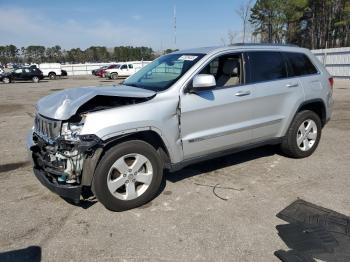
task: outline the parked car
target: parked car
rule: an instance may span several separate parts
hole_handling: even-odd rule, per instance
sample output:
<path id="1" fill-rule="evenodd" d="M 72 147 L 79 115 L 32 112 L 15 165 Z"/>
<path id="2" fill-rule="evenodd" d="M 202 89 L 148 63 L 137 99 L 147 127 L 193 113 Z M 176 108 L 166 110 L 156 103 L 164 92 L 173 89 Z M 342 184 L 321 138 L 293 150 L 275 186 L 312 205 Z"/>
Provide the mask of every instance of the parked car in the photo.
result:
<path id="1" fill-rule="evenodd" d="M 4 83 L 10 83 L 16 81 L 21 81 L 30 80 L 35 83 L 37 83 L 44 78 L 43 74 L 39 69 L 31 67 L 25 67 L 21 68 L 17 68 L 11 72 L 5 73 L 0 76 L 0 80 Z"/>
<path id="2" fill-rule="evenodd" d="M 108 209 L 118 211 L 134 208 L 144 204 L 156 196 L 161 183 L 164 169 L 174 171 L 197 161 L 208 161 L 212 158 L 250 148 L 270 144 L 279 144 L 286 155 L 296 159 L 310 156 L 316 149 L 320 140 L 322 129 L 331 118 L 333 103 L 333 79 L 316 57 L 309 50 L 291 46 L 241 44 L 222 48 L 201 48 L 176 52 L 160 57 L 124 81 L 122 85 L 115 85 L 108 87 L 89 87 L 69 89 L 44 97 L 38 101 L 34 127 L 29 134 L 27 143 L 34 165 L 34 173 L 41 183 L 63 197 L 78 201 L 86 188 L 91 188 L 98 200 Z"/>
<path id="3" fill-rule="evenodd" d="M 103 77 L 104 79 L 106 72 L 106 70 L 116 68 L 120 66 L 119 64 L 113 64 L 108 66 L 104 68 L 103 68 L 96 72 L 96 76 Z"/>
<path id="4" fill-rule="evenodd" d="M 131 76 L 143 67 L 150 63 L 150 61 L 131 61 L 133 62 L 129 62 L 117 63 L 120 65 L 116 67 L 104 70 L 106 71 L 105 74 L 106 78 L 113 79 L 115 80 L 121 77 L 123 78 Z"/>
<path id="5" fill-rule="evenodd" d="M 95 69 L 91 71 L 93 76 L 94 74 L 96 76 L 99 71 L 107 68 L 109 66 L 103 66 L 97 69 Z"/>
<path id="6" fill-rule="evenodd" d="M 103 66 L 95 70 L 92 70 L 92 74 L 96 76 L 99 76 L 101 74 L 99 73 L 101 69 L 102 70 L 105 69 L 109 66 Z"/>

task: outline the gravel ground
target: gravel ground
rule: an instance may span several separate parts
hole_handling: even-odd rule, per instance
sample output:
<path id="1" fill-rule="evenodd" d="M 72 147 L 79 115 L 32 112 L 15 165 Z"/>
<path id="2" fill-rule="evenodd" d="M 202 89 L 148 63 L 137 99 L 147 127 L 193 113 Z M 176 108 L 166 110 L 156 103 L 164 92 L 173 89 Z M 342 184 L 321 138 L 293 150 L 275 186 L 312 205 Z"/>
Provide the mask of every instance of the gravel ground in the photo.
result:
<path id="1" fill-rule="evenodd" d="M 140 208 L 120 213 L 114 213 L 107 210 L 99 203 L 93 200 L 77 206 L 72 205 L 50 192 L 39 183 L 32 173 L 27 157 L 25 146 L 25 135 L 32 125 L 35 102 L 41 97 L 55 91 L 70 87 L 94 85 L 108 85 L 116 82 L 87 77 L 50 81 L 43 81 L 38 84 L 28 83 L 0 84 L 0 183 L 0 252 L 14 251 L 20 261 L 24 261 L 23 255 L 40 256 L 43 261 L 149 261 L 279 261 L 274 255 L 274 251 L 281 249 L 288 249 L 277 233 L 276 226 L 285 222 L 277 218 L 276 214 L 298 198 L 302 199 L 350 216 L 350 201 L 349 196 L 350 178 L 350 81 L 338 80 L 334 88 L 335 106 L 333 117 L 323 131 L 323 135 L 318 149 L 311 157 L 299 160 L 291 159 L 281 156 L 275 147 L 264 147 L 193 165 L 173 174 L 167 174 L 160 195 L 150 203 Z M 231 189 L 217 188 L 215 192 L 219 196 L 228 200 L 223 200 L 213 194 L 213 188 L 208 186 L 217 184 Z"/>

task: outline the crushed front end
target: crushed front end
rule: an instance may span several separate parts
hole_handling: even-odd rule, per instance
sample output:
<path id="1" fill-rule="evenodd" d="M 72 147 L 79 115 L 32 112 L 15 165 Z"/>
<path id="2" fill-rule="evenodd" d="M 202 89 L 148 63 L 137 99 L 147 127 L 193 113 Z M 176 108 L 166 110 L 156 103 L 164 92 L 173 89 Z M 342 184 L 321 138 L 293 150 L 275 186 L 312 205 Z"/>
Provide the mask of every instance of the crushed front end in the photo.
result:
<path id="1" fill-rule="evenodd" d="M 79 116 L 65 121 L 50 119 L 40 115 L 36 114 L 34 126 L 27 139 L 27 144 L 33 164 L 34 173 L 41 183 L 55 193 L 63 197 L 74 201 L 79 202 L 84 183 L 82 183 L 83 171 L 92 165 L 87 163 L 93 159 L 96 150 L 101 146 L 101 142 L 99 138 L 93 135 L 79 135 L 84 125 L 84 115 Z M 86 171 L 94 172 L 91 169 Z M 93 174 L 87 174 L 91 177 Z M 89 185 L 89 183 L 84 184 Z"/>

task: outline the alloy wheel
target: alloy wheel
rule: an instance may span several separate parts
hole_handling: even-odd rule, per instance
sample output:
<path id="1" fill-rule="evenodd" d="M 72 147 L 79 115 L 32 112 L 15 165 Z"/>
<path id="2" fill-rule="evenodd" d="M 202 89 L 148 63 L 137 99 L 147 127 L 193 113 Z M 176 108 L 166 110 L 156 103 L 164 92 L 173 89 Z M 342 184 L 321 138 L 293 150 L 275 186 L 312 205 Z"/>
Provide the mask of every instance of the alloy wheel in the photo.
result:
<path id="1" fill-rule="evenodd" d="M 153 168 L 150 160 L 143 155 L 136 153 L 128 154 L 121 157 L 112 165 L 109 171 L 107 178 L 107 185 L 110 192 L 113 196 L 121 200 L 131 200 L 135 199 L 143 194 L 148 188 L 152 181 L 153 175 Z"/>
<path id="2" fill-rule="evenodd" d="M 306 119 L 308 120 L 303 121 L 301 125 L 299 126 L 297 134 L 297 138 L 296 138 L 299 149 L 303 151 L 307 151 L 311 149 L 314 145 L 317 139 L 317 126 L 315 122 L 311 119 Z"/>

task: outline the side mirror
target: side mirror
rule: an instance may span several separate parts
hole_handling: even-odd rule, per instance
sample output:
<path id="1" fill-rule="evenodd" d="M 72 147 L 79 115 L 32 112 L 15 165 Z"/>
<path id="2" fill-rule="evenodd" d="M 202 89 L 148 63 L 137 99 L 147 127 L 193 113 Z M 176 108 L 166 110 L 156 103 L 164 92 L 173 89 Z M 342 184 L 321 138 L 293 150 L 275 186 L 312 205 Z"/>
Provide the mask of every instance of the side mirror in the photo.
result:
<path id="1" fill-rule="evenodd" d="M 216 81 L 213 75 L 207 74 L 197 74 L 193 79 L 192 87 L 190 91 L 195 92 L 201 91 L 210 90 L 216 87 Z"/>

